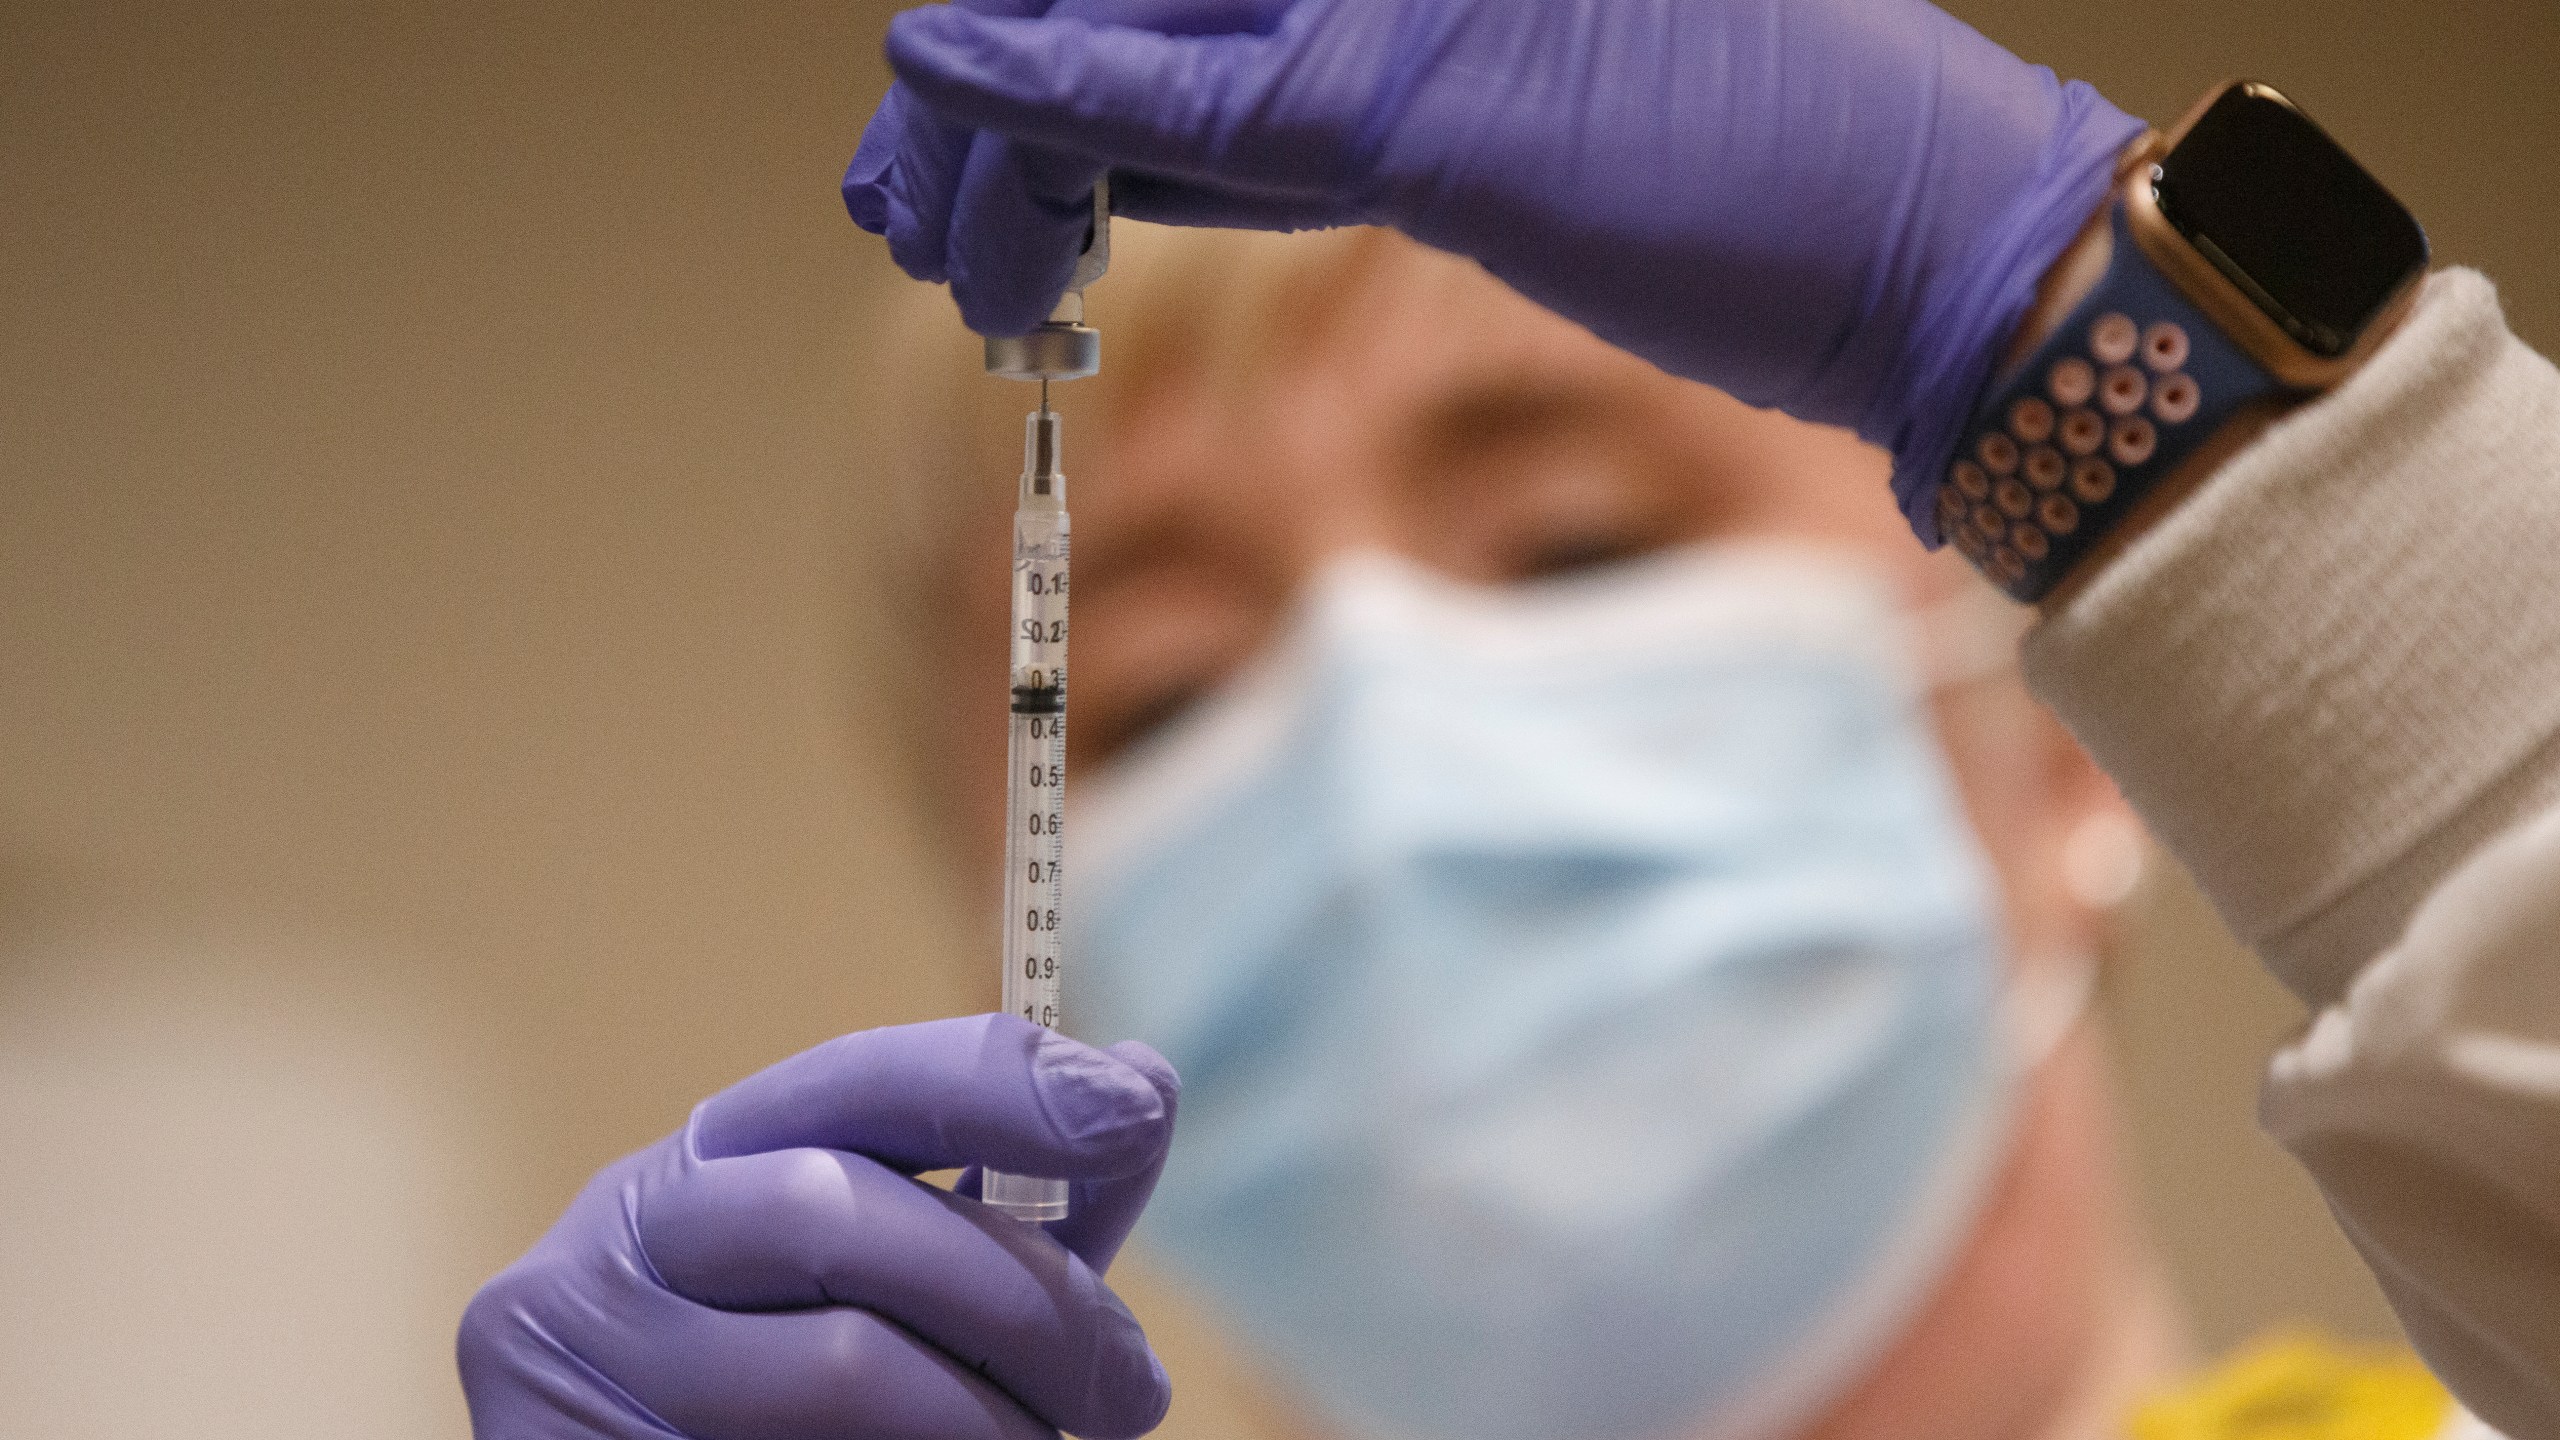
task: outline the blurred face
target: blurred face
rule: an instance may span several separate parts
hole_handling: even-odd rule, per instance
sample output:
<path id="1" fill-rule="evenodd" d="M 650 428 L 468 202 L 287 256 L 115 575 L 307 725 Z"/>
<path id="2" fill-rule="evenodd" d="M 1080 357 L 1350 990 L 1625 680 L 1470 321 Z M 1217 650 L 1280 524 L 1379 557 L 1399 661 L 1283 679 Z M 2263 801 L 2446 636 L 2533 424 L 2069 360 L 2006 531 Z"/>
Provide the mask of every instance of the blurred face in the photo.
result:
<path id="1" fill-rule="evenodd" d="M 1665 374 L 1516 295 L 1468 263 L 1400 243 L 1368 265 L 1322 323 L 1243 389 L 1215 389 L 1172 362 L 1114 390 L 1100 424 L 1065 390 L 1075 544 L 1073 774 L 1085 777 L 1220 685 L 1280 632 L 1307 583 L 1330 561 L 1358 548 L 1389 550 L 1451 577 L 1491 585 L 1532 583 L 1683 544 L 1763 538 L 1823 544 L 1854 555 L 1916 606 L 1972 583 L 1953 552 L 1923 553 L 1890 502 L 1886 458 L 1844 433 L 1803 424 Z M 1970 816 L 2000 874 L 2011 936 L 2020 949 L 2085 949 L 2091 922 L 2061 884 L 2062 836 L 2112 792 L 2012 677 L 1937 695 L 1935 718 Z M 992 842 L 1002 830 L 995 776 L 1004 719 L 972 677 L 996 672 L 1006 622 L 999 535 L 976 544 L 991 560 L 965 574 L 949 714 L 968 834 Z"/>

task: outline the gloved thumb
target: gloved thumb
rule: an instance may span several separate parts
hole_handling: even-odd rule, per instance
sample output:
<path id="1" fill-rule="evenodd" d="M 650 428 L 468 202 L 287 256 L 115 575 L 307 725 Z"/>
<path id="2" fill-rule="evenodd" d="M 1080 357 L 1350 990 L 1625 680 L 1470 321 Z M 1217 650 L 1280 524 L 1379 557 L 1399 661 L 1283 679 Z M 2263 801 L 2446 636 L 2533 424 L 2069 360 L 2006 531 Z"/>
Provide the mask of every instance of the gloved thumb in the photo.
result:
<path id="1" fill-rule="evenodd" d="M 1075 1180 L 1153 1173 L 1169 1140 L 1171 1120 L 1156 1077 L 1015 1015 L 989 1014 L 855 1032 L 792 1057 L 734 1085 L 698 1106 L 688 1136 L 696 1158 L 710 1160 L 801 1147 L 850 1151 L 907 1174 L 972 1164 Z"/>
<path id="2" fill-rule="evenodd" d="M 1229 144 L 1225 108 L 1265 89 L 1258 81 L 1280 60 L 1287 38 L 1249 34 L 1175 35 L 1054 15 L 1033 19 L 989 18 L 941 4 L 903 12 L 888 26 L 889 63 L 915 94 L 947 121 L 990 129 L 1120 167 L 1200 180 L 1235 180 L 1266 188 L 1320 190 L 1336 169 L 1311 145 Z"/>
<path id="3" fill-rule="evenodd" d="M 945 263 L 952 294 L 968 327 L 984 336 L 1023 335 L 1046 318 L 1068 284 L 1092 224 L 1091 194 L 1103 168 L 1098 162 L 994 135 L 983 135 L 971 148 L 953 213 L 952 246 Z"/>
<path id="4" fill-rule="evenodd" d="M 1045 1225 L 1050 1235 L 1098 1274 L 1106 1272 L 1137 1221 L 1151 1195 L 1171 1150 L 1169 1142 L 1150 1164 L 1133 1173 L 1109 1179 L 1077 1182 L 1071 1188 L 1068 1218 Z M 1107 1048 L 1108 1053 L 1145 1077 L 1162 1098 L 1169 1138 L 1178 1102 L 1181 1081 L 1171 1065 L 1158 1052 L 1138 1041 L 1125 1041 Z M 980 1196 L 980 1172 L 973 1168 L 964 1175 L 955 1190 L 973 1198 Z"/>

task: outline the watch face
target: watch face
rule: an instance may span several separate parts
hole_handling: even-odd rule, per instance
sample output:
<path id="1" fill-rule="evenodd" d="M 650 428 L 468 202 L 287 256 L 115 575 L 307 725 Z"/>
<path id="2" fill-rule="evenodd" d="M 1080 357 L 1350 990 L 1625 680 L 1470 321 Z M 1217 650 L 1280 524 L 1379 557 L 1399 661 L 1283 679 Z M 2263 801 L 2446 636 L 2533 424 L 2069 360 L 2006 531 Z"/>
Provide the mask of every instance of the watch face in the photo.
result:
<path id="1" fill-rule="evenodd" d="M 2233 85 L 2202 113 L 2154 171 L 2155 191 L 2163 218 L 2296 341 L 2320 357 L 2335 357 L 2351 347 L 2371 318 L 2428 262 L 2425 236 L 2405 208 L 2303 113 L 2265 86 Z"/>

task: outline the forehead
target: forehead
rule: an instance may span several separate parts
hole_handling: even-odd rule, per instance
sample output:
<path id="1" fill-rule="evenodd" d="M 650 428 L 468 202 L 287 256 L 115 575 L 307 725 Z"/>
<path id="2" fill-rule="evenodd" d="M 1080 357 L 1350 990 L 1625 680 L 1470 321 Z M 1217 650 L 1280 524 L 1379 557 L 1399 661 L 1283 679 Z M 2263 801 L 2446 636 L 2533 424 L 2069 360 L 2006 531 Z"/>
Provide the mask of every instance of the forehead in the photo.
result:
<path id="1" fill-rule="evenodd" d="M 1334 381 L 1382 402 L 1491 377 L 1575 381 L 1613 388 L 1667 392 L 1682 385 L 1643 361 L 1604 343 L 1575 324 L 1521 297 L 1472 262 L 1413 244 L 1383 244 L 1369 263 L 1347 278 L 1337 303 L 1328 307 L 1295 356 L 1306 379 Z"/>
<path id="2" fill-rule="evenodd" d="M 1105 381 L 1098 448 L 1077 495 L 1095 522 L 1084 535 L 1148 515 L 1250 516 L 1267 541 L 1288 530 L 1296 547 L 1314 553 L 1363 540 L 1394 545 L 1392 510 L 1464 505 L 1471 496 L 1466 465 L 1617 476 L 1633 469 L 1683 493 L 1678 502 L 1695 522 L 1687 538 L 1774 533 L 1858 547 L 1892 570 L 1920 559 L 1889 500 L 1883 457 L 1847 436 L 1751 409 L 1712 389 L 1671 377 L 1520 296 L 1469 262 L 1383 235 L 1283 293 L 1287 303 L 1241 317 L 1260 334 L 1244 339 L 1176 327 L 1133 325 L 1131 365 Z"/>

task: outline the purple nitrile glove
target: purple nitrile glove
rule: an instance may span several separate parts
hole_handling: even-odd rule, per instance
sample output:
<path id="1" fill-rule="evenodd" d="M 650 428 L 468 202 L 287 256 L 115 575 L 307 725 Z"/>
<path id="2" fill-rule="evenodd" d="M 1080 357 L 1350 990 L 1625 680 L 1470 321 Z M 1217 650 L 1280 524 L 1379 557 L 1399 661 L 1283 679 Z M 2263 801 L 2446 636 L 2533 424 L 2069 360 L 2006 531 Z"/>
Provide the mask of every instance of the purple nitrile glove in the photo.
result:
<path id="1" fill-rule="evenodd" d="M 931 282 L 950 281 L 969 328 L 986 335 L 1021 335 L 1048 316 L 1068 282 L 1091 223 L 1090 194 L 1106 167 L 1097 159 L 984 132 L 937 117 L 902 81 L 894 83 L 866 129 L 844 178 L 842 194 L 855 223 L 888 240 L 893 259 L 912 277 Z M 1165 35 L 1228 34 L 1268 29 L 1287 11 L 1291 0 L 960 0 L 972 12 L 998 18 L 1046 15 L 1141 27 Z M 955 213 L 974 242 L 965 252 L 948 246 Z"/>
<path id="2" fill-rule="evenodd" d="M 2023 62 L 1922 0 L 1039 0 L 1009 0 L 1001 15 L 934 5 L 895 18 L 887 49 L 902 84 L 874 118 L 844 183 L 848 208 L 913 275 L 950 280 L 966 321 L 986 333 L 1018 333 L 1049 313 L 1084 233 L 1074 206 L 1106 166 L 1118 213 L 1172 223 L 1286 229 L 1374 222 L 1475 259 L 1524 294 L 1667 370 L 1810 420 L 1849 426 L 1896 456 L 1895 492 L 1917 531 L 1935 540 L 1931 500 L 1959 428 L 2042 275 L 2101 201 L 2119 152 L 2142 128 L 2087 87 Z"/>
<path id="3" fill-rule="evenodd" d="M 457 1356 L 476 1436 L 726 1440 L 1053 1440 L 1060 1429 L 1095 1440 L 1140 1436 L 1163 1419 L 1171 1390 L 1134 1317 L 1100 1279 L 1150 1194 L 1169 1146 L 1178 1082 L 1163 1058 L 1135 1042 L 1099 1051 L 1005 1014 L 853 1033 L 780 1063 L 703 1102 L 680 1131 L 599 1171 L 545 1237 L 477 1294 L 461 1322 Z M 976 1203 L 974 1170 L 953 1195 L 910 1177 L 923 1171 L 974 1164 L 1074 1181 L 1069 1218 L 1034 1227 Z"/>

